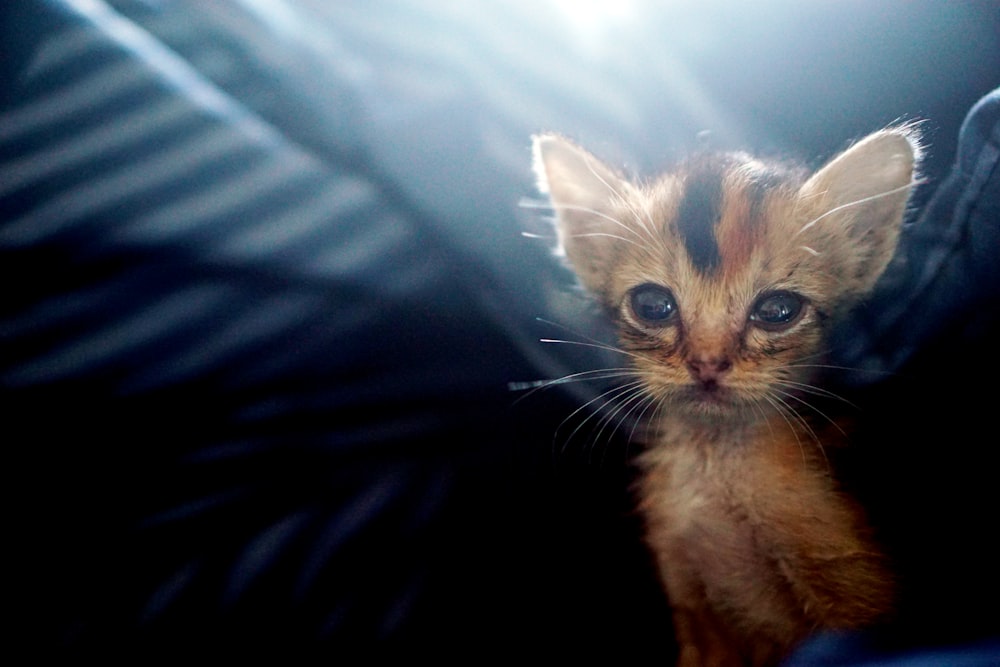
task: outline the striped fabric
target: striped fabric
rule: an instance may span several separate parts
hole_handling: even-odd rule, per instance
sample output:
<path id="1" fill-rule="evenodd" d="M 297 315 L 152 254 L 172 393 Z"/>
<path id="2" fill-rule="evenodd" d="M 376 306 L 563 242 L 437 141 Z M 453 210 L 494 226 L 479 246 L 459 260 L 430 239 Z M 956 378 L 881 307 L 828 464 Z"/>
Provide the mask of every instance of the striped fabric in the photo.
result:
<path id="1" fill-rule="evenodd" d="M 465 584 L 482 565 L 512 548 L 489 544 L 525 519 L 510 508 L 531 505 L 534 458 L 549 459 L 554 428 L 572 409 L 566 402 L 550 417 L 535 414 L 548 397 L 516 414 L 541 426 L 536 436 L 512 419 L 508 382 L 562 374 L 527 332 L 544 307 L 545 288 L 561 278 L 545 244 L 521 238 L 516 203 L 528 191 L 527 126 L 472 157 L 505 165 L 495 172 L 456 165 L 472 187 L 457 193 L 430 170 L 392 161 L 429 147 L 400 145 L 420 111 L 365 98 L 356 80 L 373 67 L 371 56 L 353 55 L 332 28 L 310 30 L 322 9 L 271 3 L 108 3 L 78 0 L 9 10 L 4 26 L 21 25 L 36 36 L 25 45 L 0 118 L 0 270 L 7 284 L 0 314 L 0 370 L 7 434 L 30 492 L 28 625 L 42 630 L 44 644 L 150 646 L 161 640 L 261 644 L 409 637 L 421 628 L 448 627 L 489 634 L 491 611 L 461 615 L 480 594 L 506 601 L 505 582 L 529 578 L 525 553 L 506 559 L 512 573 L 475 588 Z M 512 442 L 527 464 L 523 474 L 510 470 Z M 400 170 L 434 180 L 415 191 Z M 439 104 L 431 90 L 413 96 L 413 104 Z M 434 86 L 449 87 L 442 63 L 426 63 L 441 79 Z M 544 604 L 523 622 L 540 625 Z M 540 528 L 529 522 L 515 529 L 525 536 Z M 447 207 L 432 198 L 453 197 L 461 204 Z M 341 29 L 361 29 L 361 13 Z M 386 141 L 400 154 L 377 154 Z M 501 188 L 483 195 L 495 176 Z"/>

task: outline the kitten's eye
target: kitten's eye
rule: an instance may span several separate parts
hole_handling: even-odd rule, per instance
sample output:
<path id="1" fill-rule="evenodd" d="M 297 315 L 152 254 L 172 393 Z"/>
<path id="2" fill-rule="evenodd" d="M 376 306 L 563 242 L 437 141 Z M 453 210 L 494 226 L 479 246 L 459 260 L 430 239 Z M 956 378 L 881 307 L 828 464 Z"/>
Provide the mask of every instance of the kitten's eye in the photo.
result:
<path id="1" fill-rule="evenodd" d="M 643 322 L 655 325 L 664 325 L 668 323 L 676 316 L 678 308 L 672 292 L 667 288 L 653 284 L 647 284 L 636 287 L 632 290 L 630 298 L 630 307 L 635 316 Z"/>
<path id="2" fill-rule="evenodd" d="M 791 292 L 783 291 L 778 291 L 766 294 L 757 301 L 750 315 L 750 320 L 761 328 L 774 331 L 789 327 L 796 322 L 803 312 L 804 301 L 801 297 Z"/>

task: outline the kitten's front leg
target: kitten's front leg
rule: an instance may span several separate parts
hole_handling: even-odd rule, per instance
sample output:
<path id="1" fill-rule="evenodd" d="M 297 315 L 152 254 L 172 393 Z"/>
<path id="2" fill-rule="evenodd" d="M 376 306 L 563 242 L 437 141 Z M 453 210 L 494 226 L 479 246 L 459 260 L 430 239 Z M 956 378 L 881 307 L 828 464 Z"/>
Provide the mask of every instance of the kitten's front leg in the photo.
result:
<path id="1" fill-rule="evenodd" d="M 672 475 L 675 466 L 661 461 L 659 465 L 650 465 L 642 482 L 643 500 L 641 506 L 647 522 L 647 540 L 656 558 L 661 579 L 673 610 L 674 633 L 679 649 L 677 663 L 678 667 L 746 667 L 746 663 L 725 624 L 712 609 L 708 599 L 699 558 L 692 556 L 691 543 L 681 528 L 683 512 L 679 508 L 691 505 L 691 499 L 685 499 L 683 491 L 689 485 L 677 484 Z"/>
<path id="2" fill-rule="evenodd" d="M 660 570 L 665 589 L 673 607 L 674 630 L 679 649 L 677 667 L 766 667 L 777 664 L 784 655 L 786 647 L 780 645 L 767 633 L 752 633 L 738 637 L 733 634 L 732 619 L 723 619 L 715 610 L 706 593 L 705 584 L 699 572 L 699 563 L 691 561 L 683 543 L 677 543 L 674 548 L 660 552 Z"/>
<path id="3" fill-rule="evenodd" d="M 677 667 L 746 667 L 746 664 L 725 631 L 723 626 L 709 609 L 703 607 L 697 610 L 683 609 L 675 609 L 673 615 L 675 634 L 679 647 Z"/>

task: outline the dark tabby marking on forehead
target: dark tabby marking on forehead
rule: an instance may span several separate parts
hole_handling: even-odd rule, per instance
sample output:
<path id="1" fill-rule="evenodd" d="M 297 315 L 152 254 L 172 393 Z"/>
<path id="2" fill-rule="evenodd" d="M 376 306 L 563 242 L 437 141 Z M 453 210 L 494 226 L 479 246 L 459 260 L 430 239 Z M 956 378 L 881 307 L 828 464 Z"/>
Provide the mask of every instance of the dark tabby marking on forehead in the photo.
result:
<path id="1" fill-rule="evenodd" d="M 677 218 L 677 228 L 682 238 L 690 260 L 696 269 L 707 275 L 715 272 L 721 262 L 721 256 L 714 228 L 721 218 L 723 198 L 723 182 L 728 165 L 726 161 L 706 158 L 691 164 L 684 182 L 684 192 L 679 204 Z"/>
<path id="2" fill-rule="evenodd" d="M 692 264 L 702 275 L 711 276 L 718 272 L 725 254 L 720 247 L 719 224 L 728 209 L 742 206 L 743 213 L 740 225 L 747 235 L 752 235 L 754 228 L 762 224 L 761 218 L 768 193 L 782 186 L 801 183 L 801 178 L 797 170 L 787 169 L 777 164 L 763 164 L 742 153 L 703 155 L 692 160 L 681 169 L 684 174 L 684 189 L 678 204 L 676 226 Z"/>
<path id="3" fill-rule="evenodd" d="M 694 268 L 706 276 L 716 275 L 722 264 L 727 244 L 720 236 L 719 223 L 727 213 L 735 208 L 742 209 L 739 225 L 743 232 L 739 237 L 743 250 L 747 250 L 755 228 L 763 223 L 764 204 L 769 193 L 783 186 L 799 186 L 802 180 L 799 171 L 776 164 L 763 164 L 744 154 L 704 155 L 684 165 L 684 189 L 678 207 L 676 226 Z M 740 249 L 731 247 L 727 250 L 737 256 L 745 255 Z M 733 240 L 732 231 L 728 236 Z"/>

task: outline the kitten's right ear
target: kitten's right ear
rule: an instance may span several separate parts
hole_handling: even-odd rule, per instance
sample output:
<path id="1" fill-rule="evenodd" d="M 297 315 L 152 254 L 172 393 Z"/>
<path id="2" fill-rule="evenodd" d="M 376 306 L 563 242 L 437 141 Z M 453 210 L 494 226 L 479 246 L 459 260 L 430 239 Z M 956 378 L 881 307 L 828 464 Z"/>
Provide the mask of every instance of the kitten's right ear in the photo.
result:
<path id="1" fill-rule="evenodd" d="M 561 249 L 570 262 L 584 286 L 598 294 L 607 292 L 608 278 L 617 251 L 614 244 L 621 244 L 628 233 L 622 223 L 616 220 L 613 214 L 614 203 L 623 199 L 631 189 L 630 185 L 594 156 L 566 139 L 554 134 L 533 136 L 534 169 L 540 191 L 549 194 L 556 215 L 558 236 Z"/>

